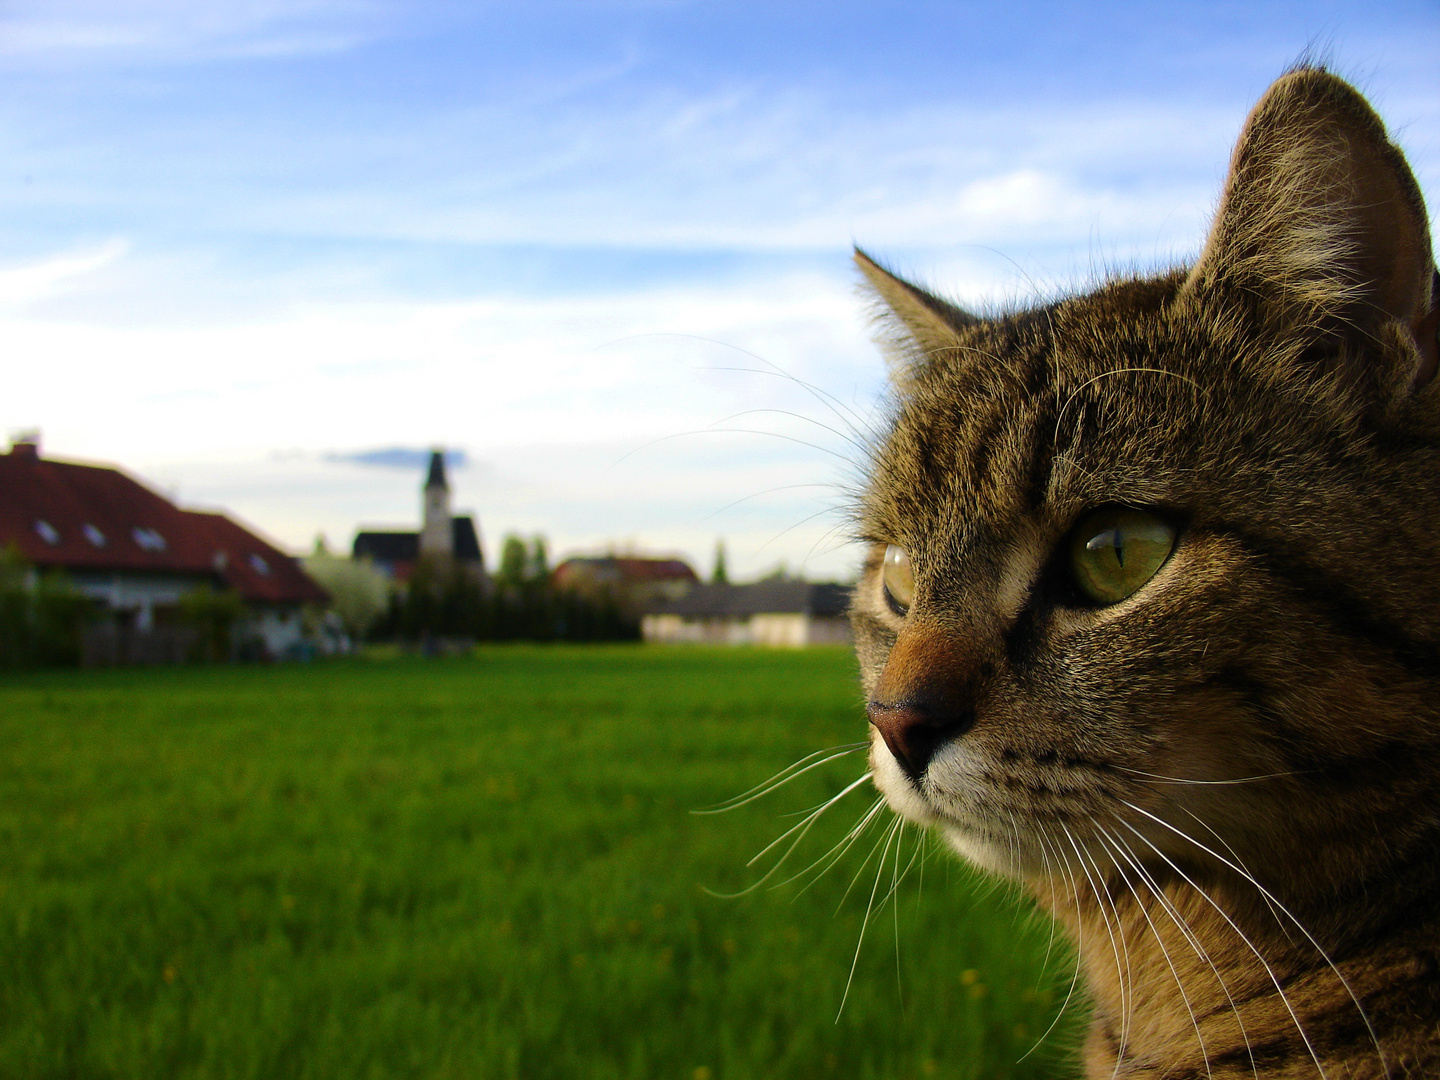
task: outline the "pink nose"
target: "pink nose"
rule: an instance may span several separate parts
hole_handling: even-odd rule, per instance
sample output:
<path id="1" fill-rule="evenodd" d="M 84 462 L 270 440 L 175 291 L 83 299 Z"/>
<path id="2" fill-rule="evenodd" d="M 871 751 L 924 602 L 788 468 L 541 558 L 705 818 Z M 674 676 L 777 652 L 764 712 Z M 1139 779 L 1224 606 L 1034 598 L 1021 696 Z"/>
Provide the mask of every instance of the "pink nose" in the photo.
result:
<path id="1" fill-rule="evenodd" d="M 956 711 L 915 700 L 892 704 L 872 700 L 867 706 L 868 720 L 880 733 L 887 747 L 903 771 L 913 780 L 918 780 L 925 771 L 936 751 L 945 743 L 964 734 L 975 723 L 973 710 Z"/>

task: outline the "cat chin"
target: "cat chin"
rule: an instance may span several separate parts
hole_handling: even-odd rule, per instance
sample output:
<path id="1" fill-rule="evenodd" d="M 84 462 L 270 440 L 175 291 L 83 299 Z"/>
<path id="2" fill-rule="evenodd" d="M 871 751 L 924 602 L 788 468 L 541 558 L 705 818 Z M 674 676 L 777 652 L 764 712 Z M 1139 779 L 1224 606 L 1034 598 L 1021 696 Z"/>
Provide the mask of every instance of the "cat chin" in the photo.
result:
<path id="1" fill-rule="evenodd" d="M 933 826 L 939 820 L 933 810 L 911 781 L 887 753 L 872 751 L 872 774 L 874 783 L 894 812 L 908 820 L 924 826 Z"/>
<path id="2" fill-rule="evenodd" d="M 1022 879 L 1041 874 L 1043 867 L 1036 858 L 1027 858 L 1026 853 L 1016 851 L 1012 845 L 1002 844 L 957 825 L 947 823 L 941 826 L 941 833 L 953 849 L 968 862 L 985 871 L 1011 879 Z"/>

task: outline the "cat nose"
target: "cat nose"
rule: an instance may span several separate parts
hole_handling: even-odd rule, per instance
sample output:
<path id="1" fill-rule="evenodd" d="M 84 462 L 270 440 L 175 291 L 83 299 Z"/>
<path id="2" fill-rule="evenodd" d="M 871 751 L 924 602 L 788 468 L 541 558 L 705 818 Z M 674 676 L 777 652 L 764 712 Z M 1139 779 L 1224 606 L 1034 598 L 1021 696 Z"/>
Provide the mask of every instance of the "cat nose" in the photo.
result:
<path id="1" fill-rule="evenodd" d="M 887 747 L 905 774 L 914 782 L 921 777 L 938 748 L 949 740 L 960 737 L 974 724 L 974 711 L 969 709 L 958 711 L 947 709 L 942 704 L 914 700 L 893 704 L 871 700 L 866 709 L 869 721 L 879 732 Z"/>
<path id="2" fill-rule="evenodd" d="M 982 647 L 976 636 L 961 628 L 925 621 L 913 622 L 900 633 L 873 688 L 866 711 L 870 723 L 876 728 L 899 766 L 912 781 L 918 781 L 938 750 L 946 743 L 965 734 L 976 722 L 975 702 L 984 664 L 981 657 Z"/>

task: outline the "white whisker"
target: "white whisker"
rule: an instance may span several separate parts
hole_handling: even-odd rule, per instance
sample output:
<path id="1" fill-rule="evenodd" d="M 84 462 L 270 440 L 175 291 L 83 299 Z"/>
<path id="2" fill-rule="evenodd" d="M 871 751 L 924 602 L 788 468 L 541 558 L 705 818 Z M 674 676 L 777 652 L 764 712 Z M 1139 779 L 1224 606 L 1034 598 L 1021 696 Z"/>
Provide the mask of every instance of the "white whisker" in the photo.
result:
<path id="1" fill-rule="evenodd" d="M 897 817 L 884 837 L 885 845 L 881 855 L 875 879 L 865 912 L 845 988 L 836 1016 L 835 1023 L 839 1022 L 852 985 L 865 935 L 873 909 L 875 897 L 883 871 L 885 860 L 891 844 L 903 823 L 903 819 Z M 870 860 L 867 855 L 866 864 Z"/>
<path id="2" fill-rule="evenodd" d="M 1164 894 L 1159 884 L 1127 844 L 1095 822 L 1095 827 L 1100 838 L 1107 843 L 1143 878 L 1169 918 L 1191 946 L 1196 955 L 1208 966 L 1216 978 L 1235 1018 L 1248 1053 L 1255 1078 L 1259 1080 L 1258 1070 L 1248 1034 L 1242 1016 L 1224 977 L 1197 935 L 1190 927 L 1178 909 Z"/>
<path id="3" fill-rule="evenodd" d="M 1214 1080 L 1209 1061 L 1209 1054 L 1192 1004 L 1182 979 L 1162 936 L 1152 920 L 1145 903 L 1136 895 L 1137 907 L 1145 920 L 1171 974 L 1191 1022 L 1205 1067 L 1207 1076 Z M 1083 859 L 1080 849 L 1069 829 L 1061 823 L 1077 852 L 1077 857 Z"/>
<path id="4" fill-rule="evenodd" d="M 769 779 L 741 794 L 714 806 L 690 811 L 692 815 L 710 815 L 728 812 L 763 797 L 813 769 L 868 747 L 869 741 L 863 741 L 841 745 L 809 754 L 788 766 Z"/>
<path id="5" fill-rule="evenodd" d="M 745 866 L 752 866 L 766 854 L 794 834 L 798 833 L 780 858 L 760 879 L 738 892 L 728 894 L 706 889 L 708 893 L 719 898 L 732 899 L 745 895 L 759 888 L 779 870 L 821 816 L 853 790 L 863 784 L 870 778 L 869 770 L 813 811 L 800 822 L 788 829 L 749 860 Z"/>
<path id="6" fill-rule="evenodd" d="M 1161 825 L 1182 839 L 1208 854 L 1236 873 L 1240 875 L 1275 905 L 1305 937 L 1329 967 L 1354 1003 L 1369 1033 L 1382 1065 L 1388 1073 L 1388 1066 L 1377 1034 L 1369 1018 L 1350 985 L 1328 954 L 1301 921 L 1250 873 L 1158 816 L 1125 800 L 1121 800 L 1126 806 Z"/>

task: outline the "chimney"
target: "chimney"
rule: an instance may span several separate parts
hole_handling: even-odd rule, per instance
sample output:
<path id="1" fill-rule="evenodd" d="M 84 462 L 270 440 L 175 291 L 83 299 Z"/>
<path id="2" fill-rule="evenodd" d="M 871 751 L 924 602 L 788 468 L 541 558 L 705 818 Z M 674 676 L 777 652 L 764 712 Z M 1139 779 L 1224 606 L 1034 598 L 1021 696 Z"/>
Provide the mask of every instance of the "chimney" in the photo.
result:
<path id="1" fill-rule="evenodd" d="M 12 435 L 10 455 L 15 459 L 30 462 L 39 461 L 40 439 L 40 432 L 36 430 L 18 432 Z"/>

